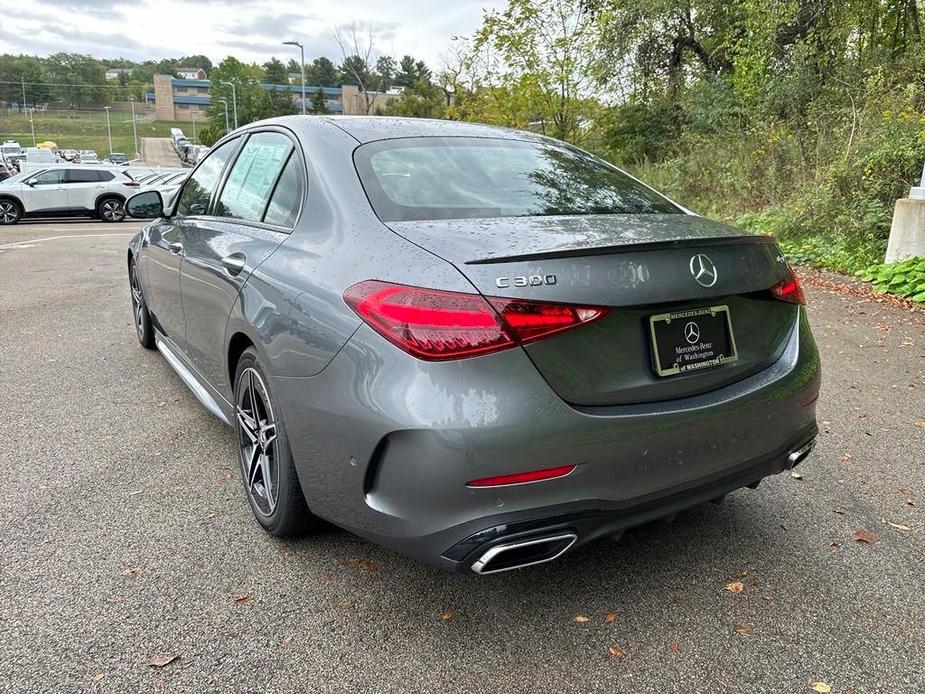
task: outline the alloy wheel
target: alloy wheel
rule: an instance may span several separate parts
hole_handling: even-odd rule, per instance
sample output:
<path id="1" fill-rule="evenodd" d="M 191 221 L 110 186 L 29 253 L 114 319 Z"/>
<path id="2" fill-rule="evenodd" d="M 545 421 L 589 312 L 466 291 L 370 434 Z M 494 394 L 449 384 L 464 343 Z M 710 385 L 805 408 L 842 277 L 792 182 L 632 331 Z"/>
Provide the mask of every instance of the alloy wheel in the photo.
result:
<path id="1" fill-rule="evenodd" d="M 256 510 L 264 516 L 271 516 L 276 509 L 279 495 L 279 462 L 276 454 L 277 426 L 265 384 L 259 373 L 254 368 L 247 368 L 241 373 L 236 400 L 236 413 L 242 476 L 248 493 Z"/>
<path id="2" fill-rule="evenodd" d="M 5 224 L 11 224 L 18 220 L 18 211 L 14 203 L 7 201 L 0 201 L 0 223 Z"/>
<path id="3" fill-rule="evenodd" d="M 106 200 L 101 206 L 101 216 L 108 221 L 113 222 L 121 221 L 124 217 L 123 204 L 116 200 Z"/>
<path id="4" fill-rule="evenodd" d="M 131 269 L 130 283 L 133 314 L 136 330 L 140 340 L 144 340 L 144 299 L 138 282 L 136 269 L 133 262 Z"/>

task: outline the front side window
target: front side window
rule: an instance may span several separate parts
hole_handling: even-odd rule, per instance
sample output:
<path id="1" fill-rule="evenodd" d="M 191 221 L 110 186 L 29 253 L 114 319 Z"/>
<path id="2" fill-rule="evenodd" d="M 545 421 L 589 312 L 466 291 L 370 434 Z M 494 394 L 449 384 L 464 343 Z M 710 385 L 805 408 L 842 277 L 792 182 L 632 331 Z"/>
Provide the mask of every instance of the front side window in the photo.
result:
<path id="1" fill-rule="evenodd" d="M 228 176 L 215 211 L 215 216 L 233 218 L 251 221 L 261 221 L 276 180 L 288 157 L 293 148 L 289 137 L 272 131 L 253 134 L 247 141 L 237 158 Z"/>
<path id="2" fill-rule="evenodd" d="M 30 180 L 36 185 L 59 185 L 64 182 L 65 172 L 63 169 L 56 169 L 42 172 Z"/>
<path id="3" fill-rule="evenodd" d="M 185 216 L 205 214 L 207 210 L 225 164 L 232 154 L 238 142 L 238 138 L 229 141 L 212 151 L 189 178 L 182 191 L 177 205 L 176 214 Z"/>
<path id="4" fill-rule="evenodd" d="M 604 161 L 576 149 L 551 143 L 487 138 L 428 138 L 385 139 L 362 146 L 356 151 L 355 160 L 362 184 L 378 216 L 384 221 L 507 217 L 520 216 L 665 213 L 681 213 L 680 209 L 665 198 Z"/>
<path id="5" fill-rule="evenodd" d="M 301 161 L 293 151 L 275 187 L 264 217 L 265 223 L 291 228 L 295 225 L 301 207 L 304 188 L 304 180 Z"/>

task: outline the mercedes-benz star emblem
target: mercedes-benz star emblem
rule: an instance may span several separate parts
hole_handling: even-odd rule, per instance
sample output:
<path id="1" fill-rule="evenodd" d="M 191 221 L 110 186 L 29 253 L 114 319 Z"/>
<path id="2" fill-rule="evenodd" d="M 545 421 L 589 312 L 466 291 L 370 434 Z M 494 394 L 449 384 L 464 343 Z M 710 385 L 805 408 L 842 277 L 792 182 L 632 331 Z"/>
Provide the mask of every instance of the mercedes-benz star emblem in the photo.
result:
<path id="1" fill-rule="evenodd" d="M 709 257 L 704 254 L 697 254 L 690 259 L 690 271 L 694 279 L 703 287 L 712 287 L 717 281 L 718 274 L 714 264 Z"/>
<path id="2" fill-rule="evenodd" d="M 700 333 L 699 326 L 695 322 L 691 321 L 686 324 L 684 330 L 684 334 L 686 339 L 690 344 L 694 344 L 698 342 L 700 338 Z"/>

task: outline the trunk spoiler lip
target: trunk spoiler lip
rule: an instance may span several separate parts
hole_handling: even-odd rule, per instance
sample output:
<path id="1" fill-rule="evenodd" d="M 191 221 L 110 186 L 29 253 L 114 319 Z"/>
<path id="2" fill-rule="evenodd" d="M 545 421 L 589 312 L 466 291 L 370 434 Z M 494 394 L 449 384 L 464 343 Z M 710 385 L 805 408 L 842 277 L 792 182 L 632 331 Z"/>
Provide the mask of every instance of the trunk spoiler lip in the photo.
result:
<path id="1" fill-rule="evenodd" d="M 465 261 L 464 265 L 483 265 L 518 262 L 602 255 L 609 255 L 661 249 L 740 244 L 744 243 L 773 244 L 777 242 L 773 236 L 763 235 L 741 234 L 741 235 L 698 238 L 671 239 L 664 241 L 652 241 L 581 248 L 562 248 L 504 256 L 491 256 L 479 259 Z"/>

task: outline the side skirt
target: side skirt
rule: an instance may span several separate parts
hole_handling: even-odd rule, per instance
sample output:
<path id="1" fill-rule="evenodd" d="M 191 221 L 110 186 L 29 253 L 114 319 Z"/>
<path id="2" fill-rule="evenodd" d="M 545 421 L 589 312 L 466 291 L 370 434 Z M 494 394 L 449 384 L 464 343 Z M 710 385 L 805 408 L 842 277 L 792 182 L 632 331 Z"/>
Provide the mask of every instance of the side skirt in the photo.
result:
<path id="1" fill-rule="evenodd" d="M 226 424 L 232 426 L 231 416 L 234 410 L 231 404 L 199 375 L 195 369 L 182 354 L 182 352 L 165 337 L 161 333 L 156 331 L 155 336 L 156 346 L 168 363 L 201 403 L 204 407 Z"/>

